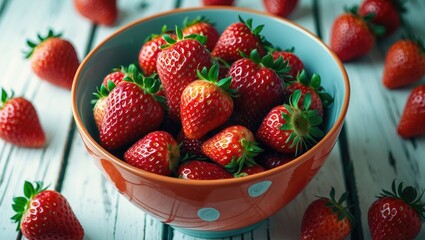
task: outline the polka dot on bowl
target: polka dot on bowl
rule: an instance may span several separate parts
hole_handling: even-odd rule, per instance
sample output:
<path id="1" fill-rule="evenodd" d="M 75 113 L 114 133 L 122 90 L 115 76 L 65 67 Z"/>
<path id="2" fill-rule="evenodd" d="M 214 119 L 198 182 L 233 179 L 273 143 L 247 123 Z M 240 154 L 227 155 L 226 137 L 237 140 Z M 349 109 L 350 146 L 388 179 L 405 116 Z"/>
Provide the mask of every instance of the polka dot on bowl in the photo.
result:
<path id="1" fill-rule="evenodd" d="M 252 185 L 249 187 L 248 192 L 249 196 L 253 197 L 257 197 L 262 195 L 263 194 L 268 190 L 272 183 L 271 181 L 263 181 Z"/>
<path id="2" fill-rule="evenodd" d="M 200 208 L 197 213 L 199 218 L 205 221 L 211 222 L 215 221 L 220 217 L 220 213 L 217 209 L 213 208 Z"/>

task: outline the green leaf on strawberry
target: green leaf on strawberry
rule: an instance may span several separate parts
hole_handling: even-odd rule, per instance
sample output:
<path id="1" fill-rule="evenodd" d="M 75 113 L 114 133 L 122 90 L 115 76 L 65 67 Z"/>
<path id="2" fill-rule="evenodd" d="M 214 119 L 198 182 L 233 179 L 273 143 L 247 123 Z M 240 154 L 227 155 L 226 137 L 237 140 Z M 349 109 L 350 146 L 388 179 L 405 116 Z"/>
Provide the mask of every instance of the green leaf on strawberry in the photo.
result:
<path id="1" fill-rule="evenodd" d="M 181 28 L 180 28 L 177 26 L 175 26 L 175 30 L 177 38 L 177 39 L 172 38 L 169 34 L 165 34 L 162 36 L 163 38 L 167 43 L 168 44 L 161 45 L 160 48 L 162 49 L 167 48 L 171 46 L 177 42 L 183 40 L 188 39 L 192 39 L 196 40 L 202 44 L 203 45 L 205 45 L 206 39 L 206 37 L 198 34 L 192 34 L 185 36 L 183 34 Z"/>

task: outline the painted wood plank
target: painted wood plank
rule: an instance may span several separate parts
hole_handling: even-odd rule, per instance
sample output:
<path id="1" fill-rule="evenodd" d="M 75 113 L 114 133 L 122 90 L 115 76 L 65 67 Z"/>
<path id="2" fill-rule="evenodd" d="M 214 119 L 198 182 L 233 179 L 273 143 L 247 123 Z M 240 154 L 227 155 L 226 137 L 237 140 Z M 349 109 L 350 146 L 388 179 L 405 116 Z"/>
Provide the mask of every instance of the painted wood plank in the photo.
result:
<path id="1" fill-rule="evenodd" d="M 0 163 L 2 167 L 0 178 L 0 190 L 1 194 L 0 203 L 1 208 L 0 215 L 0 236 L 5 239 L 12 239 L 17 237 L 16 227 L 9 219 L 13 214 L 10 206 L 13 196 L 21 195 L 24 180 L 41 180 L 49 184 L 54 189 L 62 163 L 66 139 L 71 120 L 70 97 L 70 92 L 59 88 L 39 79 L 32 72 L 28 61 L 24 60 L 22 52 L 25 47 L 26 38 L 36 38 L 37 33 L 44 35 L 50 27 L 63 32 L 63 37 L 68 39 L 72 36 L 72 41 L 79 54 L 86 41 L 86 35 L 89 25 L 77 19 L 74 11 L 69 10 L 74 8 L 69 1 L 44 0 L 42 5 L 38 2 L 21 0 L 9 1 L 0 19 L 0 31 L 5 34 L 0 34 L 0 50 L 2 54 L 0 61 L 0 70 L 2 76 L 0 85 L 8 90 L 13 89 L 17 95 L 23 95 L 32 102 L 37 110 L 40 120 L 49 141 L 47 146 L 42 149 L 26 149 L 13 146 L 0 140 Z"/>
<path id="2" fill-rule="evenodd" d="M 416 186 L 421 190 L 425 190 L 424 172 L 425 170 L 423 160 L 425 144 L 424 137 L 417 138 L 412 140 L 403 140 L 396 134 L 396 127 L 407 97 L 413 86 L 397 90 L 388 90 L 382 86 L 382 74 L 385 55 L 390 45 L 400 37 L 400 32 L 388 39 L 379 41 L 371 53 L 364 57 L 349 63 L 345 64 L 350 79 L 352 90 L 352 96 L 346 122 L 350 157 L 353 164 L 359 199 L 359 205 L 362 215 L 362 226 L 365 238 L 370 238 L 370 233 L 367 223 L 367 212 L 371 203 L 375 200 L 375 196 L 384 188 L 389 189 L 393 178 L 404 182 L 408 185 Z M 329 42 L 330 28 L 334 18 L 342 12 L 343 6 L 357 3 L 357 1 L 325 1 L 321 1 L 321 9 L 328 14 L 322 14 L 322 25 L 325 41 Z M 425 5 L 422 1 L 411 1 L 406 4 L 409 12 L 406 16 L 408 21 L 420 36 L 424 39 L 425 33 L 423 28 Z M 423 228 L 417 239 L 425 239 L 425 232 Z"/>
<path id="3" fill-rule="evenodd" d="M 112 184 L 103 177 L 95 166 L 85 149 L 78 133 L 76 133 L 74 138 L 67 170 L 64 180 L 62 193 L 67 196 L 82 224 L 85 230 L 85 239 L 163 239 L 162 231 L 163 227 L 162 223 L 146 214 L 132 204 L 125 198 L 119 194 Z M 161 1 L 151 0 L 147 1 L 127 0 L 119 1 L 120 14 L 117 24 L 111 27 L 101 26 L 97 26 L 94 36 L 93 43 L 93 48 L 111 34 L 123 26 L 140 18 L 164 11 L 172 9 L 175 5 L 174 1 Z M 74 172 L 79 172 L 77 180 L 74 176 Z"/>

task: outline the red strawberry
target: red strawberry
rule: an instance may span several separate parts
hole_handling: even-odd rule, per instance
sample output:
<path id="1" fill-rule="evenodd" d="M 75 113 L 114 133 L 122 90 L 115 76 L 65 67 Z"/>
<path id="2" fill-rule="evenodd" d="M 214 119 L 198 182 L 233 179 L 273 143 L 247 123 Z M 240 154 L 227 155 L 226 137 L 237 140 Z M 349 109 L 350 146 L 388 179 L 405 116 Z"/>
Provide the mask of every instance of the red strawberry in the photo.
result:
<path id="1" fill-rule="evenodd" d="M 182 30 L 184 36 L 187 36 L 193 34 L 197 34 L 202 35 L 206 37 L 206 42 L 205 44 L 208 50 L 212 51 L 214 48 L 218 40 L 220 35 L 212 23 L 210 22 L 204 17 L 199 16 L 191 21 L 189 21 L 189 18 L 185 18 L 183 24 L 184 26 Z"/>
<path id="2" fill-rule="evenodd" d="M 197 70 L 206 67 L 211 67 L 212 61 L 210 54 L 204 45 L 205 41 L 205 37 L 198 35 L 183 37 L 182 31 L 176 26 L 177 41 L 166 34 L 162 37 L 167 41 L 168 44 L 162 46 L 162 51 L 159 53 L 157 61 L 157 71 L 163 85 L 168 102 L 169 112 L 170 118 L 177 122 L 180 118 L 180 102 L 183 90 L 189 83 L 197 79 Z"/>
<path id="3" fill-rule="evenodd" d="M 398 88 L 412 84 L 418 81 L 425 76 L 425 48 L 422 42 L 413 36 L 408 39 L 403 39 L 394 43 L 389 49 L 386 56 L 383 75 L 383 82 L 384 86 L 390 89 Z"/>
<path id="4" fill-rule="evenodd" d="M 266 169 L 272 169 L 278 167 L 287 163 L 296 158 L 294 157 L 296 156 L 292 155 L 283 154 L 268 151 L 263 154 L 259 155 L 257 158 L 257 163 L 261 165 Z"/>
<path id="5" fill-rule="evenodd" d="M 156 63 L 158 55 L 161 51 L 160 46 L 164 45 L 167 43 L 162 36 L 167 33 L 167 27 L 168 26 L 164 25 L 160 34 L 152 34 L 146 39 L 139 52 L 138 59 L 139 66 L 140 66 L 146 76 L 149 76 L 157 72 Z M 168 33 L 171 38 L 176 39 L 176 37 L 174 34 Z"/>
<path id="6" fill-rule="evenodd" d="M 288 17 L 293 11 L 297 5 L 298 4 L 298 0 L 263 0 L 263 3 L 266 9 L 266 11 L 277 16 L 284 17 Z"/>
<path id="7" fill-rule="evenodd" d="M 240 52 L 249 55 L 252 51 L 256 48 L 260 56 L 264 56 L 266 52 L 263 46 L 264 38 L 260 34 L 261 30 L 263 29 L 264 25 L 257 26 L 254 30 L 252 27 L 252 18 L 248 19 L 246 22 L 239 16 L 240 22 L 234 23 L 229 26 L 224 30 L 211 53 L 212 57 L 220 58 L 227 62 L 232 63 L 237 60 L 241 58 Z"/>
<path id="8" fill-rule="evenodd" d="M 1 91 L 0 114 L 0 138 L 8 142 L 18 146 L 35 148 L 39 148 L 44 146 L 46 142 L 46 138 L 35 109 L 31 102 L 22 97 L 14 97 L 13 90 L 10 97 L 2 87 Z"/>
<path id="9" fill-rule="evenodd" d="M 126 76 L 124 75 L 130 73 L 128 72 L 129 70 L 123 66 L 121 68 L 113 69 L 113 71 L 105 76 L 102 83 L 104 86 L 108 86 L 108 82 L 110 81 L 117 85 L 122 82 L 124 77 Z"/>
<path id="10" fill-rule="evenodd" d="M 229 74 L 232 78 L 232 82 L 231 87 L 238 90 L 239 97 L 234 100 L 235 104 L 235 110 L 232 119 L 235 123 L 245 126 L 252 130 L 257 128 L 266 114 L 275 106 L 283 102 L 284 96 L 283 85 L 283 81 L 280 76 L 286 73 L 289 69 L 286 64 L 281 58 L 273 62 L 273 57 L 269 54 L 261 58 L 258 54 L 256 50 L 252 50 L 250 58 L 243 58 L 233 63 L 229 70 Z"/>
<path id="11" fill-rule="evenodd" d="M 365 16 L 372 14 L 372 22 L 379 25 L 383 26 L 385 29 L 385 35 L 388 36 L 395 32 L 400 26 L 401 22 L 401 13 L 405 12 L 403 5 L 403 1 L 399 0 L 364 0 L 361 4 L 359 10 L 359 14 Z"/>
<path id="12" fill-rule="evenodd" d="M 239 174 L 235 174 L 234 177 L 241 177 L 256 174 L 262 172 L 264 172 L 266 170 L 263 166 L 258 164 L 255 164 L 250 166 L 248 165 L 244 166 L 241 170 Z"/>
<path id="13" fill-rule="evenodd" d="M 202 145 L 202 152 L 208 157 L 231 172 L 238 174 L 245 165 L 251 166 L 255 164 L 254 157 L 259 154 L 262 150 L 255 141 L 254 137 L 251 131 L 245 127 L 237 125 L 222 130 L 211 138 L 205 141 Z"/>
<path id="14" fill-rule="evenodd" d="M 209 71 L 204 67 L 200 73 L 198 70 L 198 76 L 199 80 L 194 81 L 187 85 L 182 94 L 180 108 L 181 119 L 183 130 L 187 138 L 192 139 L 200 139 L 208 133 L 224 123 L 229 119 L 233 111 L 233 102 L 232 97 L 237 95 L 237 91 L 234 89 L 230 89 L 231 77 L 225 78 L 218 81 L 219 70 L 217 63 L 211 67 Z"/>
<path id="15" fill-rule="evenodd" d="M 79 65 L 79 60 L 74 46 L 68 41 L 62 38 L 61 39 L 61 34 L 56 34 L 50 29 L 46 37 L 37 36 L 41 43 L 35 43 L 27 40 L 27 43 L 31 49 L 26 55 L 26 58 L 30 59 L 33 72 L 40 78 L 58 86 L 68 89 L 71 89 L 74 76 Z"/>
<path id="16" fill-rule="evenodd" d="M 299 101 L 298 105 L 301 109 L 303 105 L 303 100 L 306 93 L 311 93 L 311 98 L 310 109 L 317 111 L 319 116 L 323 117 L 323 107 L 328 106 L 332 103 L 333 99 L 329 94 L 325 92 L 324 88 L 321 85 L 321 80 L 319 74 L 313 74 L 310 80 L 308 79 L 304 70 L 302 70 L 296 78 L 296 81 L 288 85 L 285 89 L 285 95 L 290 96 L 295 90 L 300 90 L 302 95 Z"/>
<path id="17" fill-rule="evenodd" d="M 419 197 L 416 189 L 410 186 L 404 188 L 401 182 L 396 189 L 395 179 L 392 184 L 392 192 L 385 190 L 371 206 L 368 211 L 368 223 L 373 240 L 389 239 L 400 240 L 414 240 L 420 231 L 422 223 L 425 222 L 425 203 L 421 202 L 422 193 Z"/>
<path id="18" fill-rule="evenodd" d="M 337 55 L 341 61 L 347 61 L 366 55 L 374 47 L 376 40 L 375 35 L 379 35 L 383 33 L 384 29 L 370 23 L 370 18 L 364 18 L 357 14 L 357 7 L 350 9 L 346 9 L 346 13 L 337 17 L 333 23 L 330 35 L 330 47 Z"/>
<path id="19" fill-rule="evenodd" d="M 175 139 L 169 133 L 162 131 L 155 131 L 148 134 L 139 140 L 126 151 L 124 155 L 124 160 L 131 165 L 149 172 L 169 176 L 176 170 L 180 156 L 179 147 Z"/>
<path id="20" fill-rule="evenodd" d="M 177 139 L 178 144 L 179 142 L 180 147 L 180 151 L 182 155 L 185 155 L 197 157 L 205 157 L 202 151 L 201 147 L 202 143 L 205 139 L 204 138 L 200 139 L 190 139 L 186 137 L 183 131 L 182 131 L 178 134 Z"/>
<path id="21" fill-rule="evenodd" d="M 220 179 L 233 178 L 232 174 L 228 172 L 218 164 L 204 161 L 196 160 L 190 160 L 185 162 L 179 167 L 178 174 L 179 178 L 185 179 L 196 180 L 213 180 Z"/>
<path id="22" fill-rule="evenodd" d="M 110 150 L 115 150 L 132 144 L 148 133 L 159 128 L 164 116 L 164 112 L 160 104 L 162 100 L 159 96 L 154 95 L 160 87 L 160 83 L 157 79 L 146 77 L 139 73 L 126 76 L 123 82 L 118 85 L 109 93 L 106 111 L 101 125 L 100 136 L 100 141 L 102 146 Z"/>
<path id="23" fill-rule="evenodd" d="M 304 68 L 304 64 L 300 58 L 293 52 L 294 48 L 291 49 L 282 51 L 280 50 L 276 50 L 272 52 L 272 57 L 273 55 L 274 60 L 277 60 L 281 55 L 284 61 L 288 61 L 287 65 L 291 68 L 290 69 L 287 74 L 288 75 L 292 77 L 294 79 L 296 79 L 297 74 L 303 70 Z"/>
<path id="24" fill-rule="evenodd" d="M 105 87 L 105 83 L 102 83 L 100 89 L 99 87 L 95 93 L 92 94 L 96 96 L 94 97 L 96 98 L 92 99 L 91 103 L 94 104 L 93 111 L 93 116 L 97 127 L 100 132 L 101 130 L 102 123 L 106 112 L 107 106 L 107 98 L 110 92 L 115 86 L 114 82 L 113 82 L 109 80 L 106 84 L 107 84 Z"/>
<path id="25" fill-rule="evenodd" d="M 100 24 L 109 26 L 114 24 L 118 16 L 117 0 L 74 0 L 74 4 L 77 10 L 80 14 L 96 24 Z"/>
<path id="26" fill-rule="evenodd" d="M 37 182 L 35 186 L 29 182 L 25 181 L 24 188 L 24 193 L 25 197 L 16 197 L 13 199 L 14 203 L 12 207 L 16 213 L 11 219 L 18 223 L 17 230 L 21 230 L 23 235 L 29 240 L 44 239 L 58 239 L 79 240 L 83 239 L 84 234 L 84 230 L 71 208 L 66 198 L 57 191 L 43 189 L 42 182 Z"/>
<path id="27" fill-rule="evenodd" d="M 207 6 L 210 5 L 225 5 L 232 6 L 234 4 L 234 0 L 203 0 L 203 5 Z"/>
<path id="28" fill-rule="evenodd" d="M 289 97 L 289 104 L 280 105 L 272 109 L 265 118 L 259 128 L 256 134 L 257 139 L 269 147 L 281 153 L 294 154 L 297 156 L 302 152 L 313 146 L 319 138 L 320 138 L 324 135 L 319 126 L 322 122 L 322 119 L 316 111 L 310 109 L 311 97 L 310 93 L 305 94 L 303 107 L 299 108 L 299 102 L 302 96 L 301 91 L 297 90 Z"/>
<path id="29" fill-rule="evenodd" d="M 413 89 L 409 96 L 405 105 L 404 110 L 400 119 L 397 130 L 399 135 L 405 138 L 417 136 L 425 134 L 425 85 L 419 85 Z"/>
<path id="30" fill-rule="evenodd" d="M 339 240 L 347 238 L 352 228 L 352 216 L 348 210 L 343 204 L 347 200 L 348 194 L 344 193 L 337 202 L 335 198 L 335 189 L 332 187 L 329 198 L 322 197 L 310 203 L 304 213 L 301 228 L 301 240 L 314 239 Z"/>

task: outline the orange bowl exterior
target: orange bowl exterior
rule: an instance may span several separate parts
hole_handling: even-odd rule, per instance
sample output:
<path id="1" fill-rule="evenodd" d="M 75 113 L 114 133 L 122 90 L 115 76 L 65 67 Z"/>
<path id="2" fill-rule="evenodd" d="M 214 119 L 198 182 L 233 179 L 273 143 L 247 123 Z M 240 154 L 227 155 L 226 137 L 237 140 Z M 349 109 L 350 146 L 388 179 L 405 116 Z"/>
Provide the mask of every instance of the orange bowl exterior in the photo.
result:
<path id="1" fill-rule="evenodd" d="M 186 180 L 161 176 L 138 169 L 126 163 L 104 149 L 89 132 L 85 119 L 90 118 L 77 101 L 85 89 L 80 79 L 84 77 L 87 62 L 96 51 L 100 51 L 102 44 L 95 48 L 82 63 L 76 74 L 72 90 L 72 106 L 77 128 L 89 153 L 104 176 L 115 185 L 116 189 L 131 202 L 147 213 L 163 222 L 173 226 L 187 229 L 207 231 L 223 231 L 244 228 L 267 218 L 277 212 L 297 196 L 318 172 L 333 148 L 340 133 L 348 106 L 349 94 L 349 87 L 348 78 L 343 66 L 336 56 L 322 43 L 319 47 L 323 47 L 336 62 L 343 77 L 342 81 L 345 87 L 339 115 L 323 139 L 307 152 L 285 165 L 257 174 L 240 178 L 219 180 Z M 105 43 L 122 32 L 147 20 L 142 19 L 123 28 L 104 41 Z M 275 18 L 267 14 L 245 9 L 231 8 L 231 10 L 249 14 L 263 15 L 267 17 Z M 297 25 L 290 23 L 316 40 L 321 43 L 316 37 Z M 173 12 L 181 13 L 200 10 L 198 9 L 184 9 Z M 165 16 L 169 13 L 164 13 L 150 18 L 156 18 Z M 212 10 L 229 9 L 225 7 L 210 9 Z"/>

